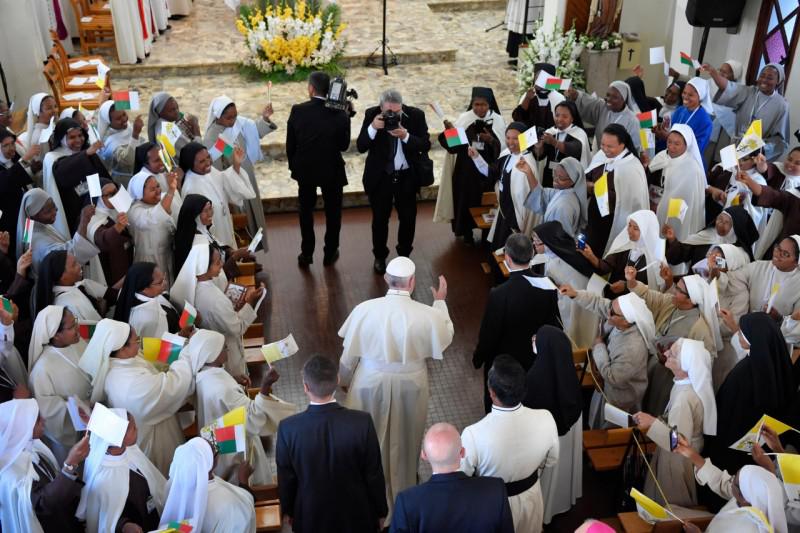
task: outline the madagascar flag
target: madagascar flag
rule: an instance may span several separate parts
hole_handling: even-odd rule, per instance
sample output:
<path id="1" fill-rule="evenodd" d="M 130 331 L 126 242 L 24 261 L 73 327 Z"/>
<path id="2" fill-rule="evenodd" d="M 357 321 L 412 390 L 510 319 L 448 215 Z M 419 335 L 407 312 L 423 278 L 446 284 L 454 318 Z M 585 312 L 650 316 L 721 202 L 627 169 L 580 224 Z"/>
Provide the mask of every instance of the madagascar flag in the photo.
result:
<path id="1" fill-rule="evenodd" d="M 206 427 L 202 428 L 200 432 L 201 436 L 216 443 L 219 453 L 226 454 L 242 452 L 246 451 L 245 427 L 246 419 L 246 415 L 244 406 L 240 406 L 219 418 Z"/>
<path id="2" fill-rule="evenodd" d="M 225 139 L 221 136 L 219 136 L 212 147 L 210 151 L 213 160 L 219 159 L 219 157 L 224 156 L 230 158 L 232 157 L 234 149 L 232 143 L 230 143 Z"/>
<path id="3" fill-rule="evenodd" d="M 162 527 L 155 533 L 189 533 L 193 531 L 193 527 L 188 520 L 184 520 L 180 521 L 172 521 L 159 527 Z"/>
<path id="4" fill-rule="evenodd" d="M 557 77 L 548 77 L 545 83 L 545 89 L 550 90 L 560 90 L 562 85 L 563 80 Z"/>
<path id="5" fill-rule="evenodd" d="M 148 337 L 143 338 L 142 354 L 145 359 L 154 363 L 156 362 L 168 365 L 171 364 L 178 359 L 185 339 L 176 335 L 165 333 L 161 339 Z"/>
<path id="6" fill-rule="evenodd" d="M 114 91 L 112 94 L 112 98 L 114 102 L 114 108 L 117 110 L 139 110 L 139 93 L 135 91 Z"/>
<path id="7" fill-rule="evenodd" d="M 453 147 L 465 145 L 469 143 L 465 130 L 462 128 L 451 128 L 444 131 L 444 136 L 448 147 L 453 148 Z"/>
<path id="8" fill-rule="evenodd" d="M 655 110 L 650 111 L 636 114 L 639 121 L 640 127 L 642 129 L 649 129 L 654 127 L 657 123 L 657 114 Z"/>
<path id="9" fill-rule="evenodd" d="M 29 218 L 26 218 L 25 223 L 23 238 L 23 243 L 30 245 L 32 241 L 33 225 L 33 220 Z"/>
<path id="10" fill-rule="evenodd" d="M 96 327 L 96 323 L 79 323 L 79 333 L 81 338 L 87 341 L 89 341 L 93 335 L 95 331 Z"/>
<path id="11" fill-rule="evenodd" d="M 196 310 L 189 302 L 185 302 L 184 308 L 180 317 L 179 318 L 179 324 L 180 328 L 185 328 L 189 326 L 193 326 L 195 322 L 197 314 Z"/>
<path id="12" fill-rule="evenodd" d="M 680 63 L 690 66 L 695 66 L 693 58 L 690 55 L 683 52 L 680 52 Z"/>

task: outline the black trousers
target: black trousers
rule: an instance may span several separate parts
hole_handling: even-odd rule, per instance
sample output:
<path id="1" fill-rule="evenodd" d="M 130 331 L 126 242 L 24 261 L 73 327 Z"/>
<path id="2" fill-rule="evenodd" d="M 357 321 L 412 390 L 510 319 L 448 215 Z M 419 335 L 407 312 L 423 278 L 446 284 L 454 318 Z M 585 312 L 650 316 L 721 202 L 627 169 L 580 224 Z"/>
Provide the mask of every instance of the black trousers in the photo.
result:
<path id="1" fill-rule="evenodd" d="M 322 194 L 326 221 L 326 230 L 324 240 L 324 254 L 329 255 L 335 253 L 339 246 L 339 237 L 341 225 L 343 190 L 341 185 L 324 185 L 320 186 Z M 317 186 L 308 184 L 298 184 L 299 216 L 301 235 L 301 254 L 312 257 L 315 247 L 314 219 L 313 213 L 317 198 Z"/>
<path id="2" fill-rule="evenodd" d="M 417 188 L 416 181 L 412 170 L 407 169 L 398 172 L 396 176 L 384 174 L 379 183 L 369 195 L 369 200 L 372 211 L 372 230 L 373 252 L 376 259 L 386 259 L 390 251 L 387 247 L 388 233 L 388 225 L 393 205 L 397 212 L 399 222 L 397 252 L 399 256 L 409 256 L 413 248 L 417 208 L 416 202 Z"/>

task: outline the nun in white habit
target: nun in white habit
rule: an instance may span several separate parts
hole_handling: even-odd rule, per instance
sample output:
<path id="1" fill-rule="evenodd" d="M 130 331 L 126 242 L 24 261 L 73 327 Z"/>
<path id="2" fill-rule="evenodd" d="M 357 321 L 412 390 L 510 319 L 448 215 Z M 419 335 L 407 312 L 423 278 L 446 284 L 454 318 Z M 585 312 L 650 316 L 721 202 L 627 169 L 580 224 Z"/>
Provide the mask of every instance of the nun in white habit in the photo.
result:
<path id="1" fill-rule="evenodd" d="M 115 109 L 115 101 L 109 100 L 102 104 L 97 113 L 97 128 L 100 139 L 103 143 L 103 147 L 98 154 L 109 170 L 113 180 L 124 185 L 128 184 L 130 177 L 133 173 L 136 147 L 145 142 L 144 137 L 140 135 L 144 124 L 140 116 L 135 117 L 133 125 L 129 124 L 127 112 L 121 109 Z"/>
<path id="2" fill-rule="evenodd" d="M 60 464 L 40 438 L 43 432 L 44 422 L 40 420 L 37 402 L 33 399 L 14 399 L 0 404 L 0 503 L 0 520 L 4 531 L 11 533 L 42 533 L 46 531 L 79 531 L 77 521 L 71 518 L 70 501 L 78 498 L 82 486 L 73 472 L 68 477 L 64 470 L 59 469 Z M 75 446 L 70 452 L 72 466 L 77 466 L 85 455 L 77 450 Z M 44 524 L 42 524 L 36 514 L 36 508 L 42 512 Z M 87 443 L 82 441 L 82 451 Z"/>
<path id="3" fill-rule="evenodd" d="M 655 214 L 648 210 L 641 210 L 630 214 L 627 218 L 628 222 L 633 221 L 639 228 L 639 238 L 635 241 L 631 240 L 630 233 L 626 227 L 616 236 L 604 257 L 621 252 L 629 251 L 628 263 L 636 264 L 640 257 L 644 254 L 648 287 L 656 291 L 663 283 L 659 274 L 661 264 L 665 262 L 665 240 L 660 237 L 660 227 Z"/>
<path id="4" fill-rule="evenodd" d="M 42 162 L 45 155 L 49 150 L 48 139 L 40 140 L 42 132 L 50 125 L 51 121 L 55 119 L 56 109 L 56 104 L 54 98 L 46 93 L 37 93 L 30 97 L 27 111 L 26 126 L 26 130 L 18 135 L 18 140 L 26 151 L 34 144 L 41 144 L 41 153 L 34 159 Z"/>
<path id="5" fill-rule="evenodd" d="M 128 217 L 133 230 L 134 242 L 134 262 L 154 262 L 166 275 L 168 280 L 174 279 L 172 253 L 173 239 L 176 229 L 173 201 L 177 193 L 177 176 L 170 174 L 167 191 L 163 193 L 156 177 L 149 170 L 143 169 L 132 177 L 129 183 L 129 191 L 134 201 L 128 213 Z"/>
<path id="6" fill-rule="evenodd" d="M 73 314 L 63 306 L 51 305 L 39 311 L 33 326 L 28 355 L 30 374 L 29 383 L 31 391 L 39 406 L 39 410 L 45 421 L 47 436 L 60 444 L 66 451 L 79 440 L 79 436 L 72 423 L 68 411 L 67 403 L 69 397 L 74 396 L 88 405 L 91 397 L 91 377 L 79 367 L 79 361 L 85 346 L 79 335 L 78 322 Z"/>
<path id="7" fill-rule="evenodd" d="M 110 406 L 127 409 L 137 421 L 138 427 L 137 444 L 162 473 L 167 473 L 174 449 L 185 440 L 176 414 L 193 390 L 198 363 L 182 351 L 179 359 L 171 364 L 167 372 L 161 372 L 139 354 L 138 334 L 128 324 L 104 318 L 97 325 L 93 336 L 79 363 L 81 368 L 91 375 L 93 388 L 92 401 L 100 401 L 106 398 Z"/>
<path id="8" fill-rule="evenodd" d="M 209 107 L 203 144 L 214 154 L 213 147 L 220 135 L 245 151 L 246 156 L 241 162 L 242 169 L 249 177 L 251 187 L 256 195 L 245 203 L 244 210 L 248 217 L 248 230 L 252 236 L 261 228 L 266 229 L 263 206 L 260 196 L 254 165 L 263 159 L 260 143 L 261 138 L 276 130 L 277 126 L 270 118 L 273 112 L 271 103 L 264 107 L 261 117 L 255 120 L 239 115 L 233 99 L 223 95 L 213 99 Z M 211 164 L 217 169 L 223 171 L 230 167 L 234 162 L 221 153 Z M 266 251 L 266 234 L 262 241 Z"/>
<path id="9" fill-rule="evenodd" d="M 166 92 L 157 92 L 152 97 L 149 108 L 148 117 L 148 141 L 153 142 L 158 142 L 157 136 L 166 132 L 163 125 L 168 122 L 174 123 L 178 127 L 179 135 L 172 143 L 175 153 L 174 158 L 177 160 L 183 147 L 190 142 L 201 137 L 200 129 L 197 118 L 192 115 L 183 116 L 176 99 Z"/>
<path id="10" fill-rule="evenodd" d="M 198 427 L 204 427 L 233 409 L 244 406 L 246 410 L 246 459 L 254 471 L 250 478 L 250 484 L 257 485 L 273 483 L 273 473 L 260 436 L 268 436 L 276 434 L 279 421 L 297 412 L 297 406 L 283 401 L 270 394 L 271 388 L 278 377 L 277 371 L 271 368 L 263 376 L 259 393 L 251 400 L 246 391 L 222 366 L 226 362 L 225 337 L 221 334 L 211 330 L 200 329 L 193 335 L 184 350 L 198 353 L 204 363 L 196 377 L 197 411 L 197 419 Z M 240 454 L 221 454 L 213 471 L 217 475 L 231 482 L 237 481 L 238 469 L 243 460 Z"/>
<path id="11" fill-rule="evenodd" d="M 659 418 L 640 411 L 632 416 L 640 428 L 657 446 L 651 465 L 669 503 L 686 507 L 697 506 L 697 493 L 691 461 L 670 451 L 670 429 L 674 428 L 687 439 L 694 450 L 702 451 L 704 441 L 703 434 L 716 435 L 717 413 L 711 375 L 711 357 L 701 341 L 682 338 L 673 343 L 667 354 L 665 365 L 674 375 L 674 382 L 665 412 Z M 646 476 L 644 494 L 664 505 L 666 503 L 651 477 Z"/>
<path id="12" fill-rule="evenodd" d="M 216 476 L 210 477 L 217 456 L 212 449 L 212 444 L 199 437 L 195 437 L 175 450 L 174 459 L 170 467 L 166 501 L 162 517 L 162 524 L 189 518 L 197 533 L 255 533 L 256 529 L 255 510 L 253 496 L 246 490 L 227 482 Z"/>
<path id="13" fill-rule="evenodd" d="M 33 221 L 33 231 L 31 239 L 31 246 L 33 259 L 32 266 L 35 274 L 40 264 L 51 251 L 58 250 L 65 250 L 76 258 L 81 265 L 88 265 L 87 278 L 104 282 L 104 276 L 98 255 L 100 250 L 87 239 L 87 226 L 90 218 L 86 213 L 87 209 L 91 213 L 91 206 L 85 207 L 81 214 L 81 223 L 71 239 L 57 230 L 53 225 L 57 210 L 51 197 L 44 191 L 40 189 L 31 189 L 23 196 L 19 212 L 16 243 L 17 248 L 16 253 L 19 258 L 25 251 L 24 237 L 26 217 Z"/>
<path id="14" fill-rule="evenodd" d="M 78 123 L 70 118 L 63 121 L 59 120 L 56 126 L 53 136 L 56 146 L 45 154 L 42 169 L 43 189 L 51 196 L 57 209 L 56 220 L 53 225 L 61 234 L 69 235 L 69 229 L 66 217 L 66 212 L 62 204 L 61 198 L 53 171 L 54 164 L 60 158 L 78 153 L 84 145 L 83 131 Z"/>
<path id="15" fill-rule="evenodd" d="M 702 158 L 698 148 L 693 131 L 687 124 L 674 124 L 667 140 L 667 149 L 658 153 L 648 165 L 650 171 L 661 171 L 661 187 L 655 187 L 662 190 L 656 211 L 660 227 L 669 222 L 675 231 L 678 240 L 682 241 L 702 230 L 705 224 L 705 194 L 706 180 Z M 670 204 L 679 203 L 676 213 L 670 213 Z M 687 270 L 683 268 L 675 274 L 683 274 Z"/>
<path id="16" fill-rule="evenodd" d="M 159 517 L 164 505 L 166 479 L 146 456 L 136 444 L 137 428 L 134 418 L 124 409 L 112 407 L 111 412 L 128 423 L 121 446 L 113 446 L 96 432 L 92 432 L 90 438 L 90 452 L 84 467 L 84 485 L 76 515 L 81 520 L 86 522 L 88 531 L 107 532 L 123 530 L 122 523 L 131 523 L 146 529 L 157 526 Z M 148 516 L 155 522 L 151 524 L 130 522 L 123 515 L 128 500 L 131 495 L 131 486 L 138 489 L 132 497 L 139 505 L 144 499 Z M 147 486 L 146 491 L 141 481 Z"/>
<path id="17" fill-rule="evenodd" d="M 571 157 L 567 157 L 556 163 L 553 172 L 553 188 L 546 188 L 541 186 L 527 162 L 522 158 L 517 164 L 517 168 L 526 174 L 531 191 L 524 202 L 526 208 L 543 217 L 542 222 L 558 221 L 568 235 L 574 238 L 588 222 L 588 202 L 584 169 L 580 161 Z"/>
<path id="18" fill-rule="evenodd" d="M 214 280 L 219 276 L 222 270 L 221 252 L 216 248 L 208 244 L 199 244 L 193 246 L 173 285 L 170 296 L 173 303 L 177 309 L 182 309 L 187 302 L 193 305 L 203 317 L 203 323 L 206 328 L 222 333 L 225 337 L 228 360 L 224 367 L 241 383 L 247 372 L 242 336 L 257 317 L 257 311 L 254 307 L 260 298 L 263 289 L 248 288 L 243 298 L 244 302 L 238 309 Z"/>
<path id="19" fill-rule="evenodd" d="M 192 141 L 184 147 L 180 156 L 180 165 L 185 173 L 184 183 L 181 191 L 184 196 L 191 194 L 200 194 L 211 200 L 214 209 L 213 222 L 215 234 L 222 244 L 238 250 L 229 204 L 243 207 L 244 201 L 257 197 L 251 185 L 250 178 L 241 166 L 246 156 L 244 150 L 237 146 L 234 150 L 233 163 L 227 170 L 221 171 L 213 167 L 211 156 L 204 145 Z"/>

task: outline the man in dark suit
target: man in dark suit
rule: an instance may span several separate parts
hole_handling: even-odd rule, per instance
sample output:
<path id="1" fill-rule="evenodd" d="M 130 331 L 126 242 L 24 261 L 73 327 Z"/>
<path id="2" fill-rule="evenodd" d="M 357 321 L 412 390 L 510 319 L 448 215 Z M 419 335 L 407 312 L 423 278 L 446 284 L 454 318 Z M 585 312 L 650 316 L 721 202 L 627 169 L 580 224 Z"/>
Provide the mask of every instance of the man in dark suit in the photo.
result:
<path id="1" fill-rule="evenodd" d="M 350 118 L 345 111 L 329 108 L 325 104 L 330 82 L 328 74 L 321 72 L 314 72 L 309 75 L 308 86 L 309 101 L 292 106 L 287 125 L 286 148 L 291 177 L 298 182 L 299 218 L 301 234 L 301 252 L 298 258 L 298 265 L 305 268 L 312 264 L 315 242 L 313 212 L 317 197 L 317 187 L 321 188 L 326 218 L 326 228 L 323 265 L 332 265 L 339 257 L 339 239 L 343 192 L 343 188 L 347 183 L 344 160 L 341 153 L 347 151 L 350 141 Z"/>
<path id="2" fill-rule="evenodd" d="M 308 360 L 303 367 L 304 390 L 310 401 L 307 411 L 282 420 L 279 426 L 276 447 L 276 459 L 280 500 L 285 517 L 295 532 L 322 533 L 330 532 L 371 533 L 381 530 L 388 511 L 379 444 L 372 420 L 368 413 L 347 409 L 336 403 L 333 396 L 338 384 L 338 365 L 325 357 L 317 355 Z"/>
<path id="3" fill-rule="evenodd" d="M 357 147 L 360 154 L 369 151 L 365 164 L 363 179 L 364 189 L 368 196 L 372 212 L 372 235 L 375 273 L 381 274 L 385 273 L 387 255 L 388 224 L 393 205 L 397 212 L 399 222 L 397 252 L 399 256 L 409 256 L 413 248 L 417 208 L 416 195 L 424 179 L 424 162 L 428 160 L 427 153 L 431 146 L 424 113 L 421 109 L 403 105 L 401 93 L 391 88 L 381 94 L 380 105 L 367 109 L 357 142 Z"/>
<path id="4" fill-rule="evenodd" d="M 557 290 L 547 290 L 534 286 L 544 279 L 533 274 L 529 267 L 534 250 L 530 238 L 520 233 L 514 233 L 508 237 L 505 246 L 505 259 L 510 275 L 507 281 L 491 290 L 481 324 L 478 343 L 473 356 L 473 364 L 476 369 L 483 366 L 485 379 L 496 355 L 509 354 L 519 362 L 526 371 L 532 366 L 535 356 L 532 346 L 532 337 L 542 325 L 549 324 L 562 329 L 557 302 L 558 294 Z M 486 413 L 490 412 L 492 404 L 486 386 L 484 392 L 484 402 Z"/>
<path id="5" fill-rule="evenodd" d="M 458 431 L 452 424 L 439 423 L 432 426 L 425 435 L 421 457 L 432 465 L 432 476 L 428 482 L 405 490 L 398 494 L 391 526 L 391 533 L 435 533 L 447 531 L 463 533 L 514 533 L 514 528 L 505 484 L 502 479 L 493 477 L 469 477 L 459 470 L 461 460 L 465 454 Z"/>

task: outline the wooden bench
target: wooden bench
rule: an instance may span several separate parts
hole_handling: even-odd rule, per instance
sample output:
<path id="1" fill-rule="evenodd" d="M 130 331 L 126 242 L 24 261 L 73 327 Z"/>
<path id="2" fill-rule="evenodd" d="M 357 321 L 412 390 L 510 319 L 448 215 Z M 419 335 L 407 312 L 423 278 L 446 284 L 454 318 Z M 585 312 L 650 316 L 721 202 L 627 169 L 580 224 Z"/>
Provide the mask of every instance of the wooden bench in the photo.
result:
<path id="1" fill-rule="evenodd" d="M 632 428 L 615 428 L 612 429 L 587 430 L 583 432 L 583 446 L 594 470 L 599 472 L 612 471 L 621 467 L 627 454 L 634 444 L 631 442 Z"/>
<path id="2" fill-rule="evenodd" d="M 499 268 L 505 279 L 510 277 L 510 273 L 504 261 L 505 256 L 502 254 L 498 255 L 492 252 L 492 256 L 494 257 Z"/>
<path id="3" fill-rule="evenodd" d="M 278 532 L 282 529 L 280 505 L 270 504 L 260 505 L 257 503 L 255 507 L 256 523 L 256 533 Z"/>
<path id="4" fill-rule="evenodd" d="M 263 324 L 259 322 L 253 322 L 248 328 L 243 336 L 245 339 L 254 338 L 260 338 L 263 345 Z"/>
<path id="5" fill-rule="evenodd" d="M 622 526 L 622 530 L 626 533 L 676 533 L 683 532 L 683 525 L 677 520 L 671 520 L 650 524 L 640 517 L 636 511 L 619 513 L 618 512 L 617 516 Z M 707 528 L 713 517 L 699 517 L 684 520 L 690 522 L 696 525 L 703 531 Z"/>
<path id="6" fill-rule="evenodd" d="M 469 208 L 470 213 L 477 228 L 483 230 L 487 230 L 491 228 L 492 222 L 488 222 L 484 219 L 483 215 L 489 213 L 492 208 L 485 206 L 480 207 L 473 207 Z"/>

